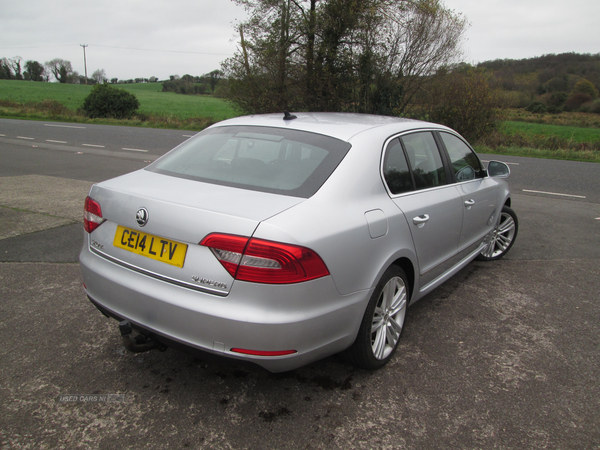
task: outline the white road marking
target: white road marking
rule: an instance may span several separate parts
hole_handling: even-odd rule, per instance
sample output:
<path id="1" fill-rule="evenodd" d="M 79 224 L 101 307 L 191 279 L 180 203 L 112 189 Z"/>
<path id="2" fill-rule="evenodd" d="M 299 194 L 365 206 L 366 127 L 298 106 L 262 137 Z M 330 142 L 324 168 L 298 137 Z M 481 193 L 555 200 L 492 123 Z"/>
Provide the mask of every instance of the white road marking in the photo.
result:
<path id="1" fill-rule="evenodd" d="M 148 152 L 148 150 L 139 149 L 127 148 L 122 148 L 122 150 L 130 151 L 141 152 Z"/>
<path id="2" fill-rule="evenodd" d="M 532 190 L 523 189 L 523 192 L 537 193 L 542 194 L 552 195 L 569 197 L 586 199 L 588 197 L 584 196 L 576 195 L 560 193 L 546 192 L 542 191 Z"/>
<path id="3" fill-rule="evenodd" d="M 4 137 L 7 135 L 1 134 L 0 133 L 0 137 Z"/>
<path id="4" fill-rule="evenodd" d="M 181 135 L 184 137 L 188 137 L 189 138 L 195 136 L 193 135 Z"/>
<path id="5" fill-rule="evenodd" d="M 87 127 L 81 126 L 74 126 L 64 125 L 48 124 L 44 124 L 44 126 L 53 127 L 70 128 L 80 129 L 84 129 Z"/>
<path id="6" fill-rule="evenodd" d="M 105 146 L 103 145 L 86 144 L 82 144 L 82 146 L 90 147 L 101 148 L 105 148 Z"/>
<path id="7" fill-rule="evenodd" d="M 46 140 L 46 142 L 59 143 L 66 144 L 67 142 L 67 141 L 51 140 Z"/>
<path id="8" fill-rule="evenodd" d="M 34 138 L 28 137 L 17 136 L 18 139 L 33 140 L 34 140 Z"/>

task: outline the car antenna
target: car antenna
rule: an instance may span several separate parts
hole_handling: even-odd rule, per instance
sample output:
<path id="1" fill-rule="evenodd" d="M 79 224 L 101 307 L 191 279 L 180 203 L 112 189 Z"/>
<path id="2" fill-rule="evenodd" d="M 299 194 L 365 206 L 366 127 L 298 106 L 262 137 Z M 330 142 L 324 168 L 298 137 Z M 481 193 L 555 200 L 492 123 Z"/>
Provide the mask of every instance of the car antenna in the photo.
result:
<path id="1" fill-rule="evenodd" d="M 288 111 L 284 111 L 284 120 L 292 120 L 297 118 L 297 116 L 289 113 Z"/>

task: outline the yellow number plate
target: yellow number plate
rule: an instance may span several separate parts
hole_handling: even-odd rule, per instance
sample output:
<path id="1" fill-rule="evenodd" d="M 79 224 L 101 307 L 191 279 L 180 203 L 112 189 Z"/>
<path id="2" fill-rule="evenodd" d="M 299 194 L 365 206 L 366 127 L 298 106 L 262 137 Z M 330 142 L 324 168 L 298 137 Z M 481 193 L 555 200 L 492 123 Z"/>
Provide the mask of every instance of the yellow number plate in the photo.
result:
<path id="1" fill-rule="evenodd" d="M 182 243 L 155 236 L 153 235 L 129 229 L 122 226 L 118 226 L 113 243 L 113 245 L 131 252 L 156 260 L 182 268 L 183 266 L 187 250 L 187 245 Z"/>

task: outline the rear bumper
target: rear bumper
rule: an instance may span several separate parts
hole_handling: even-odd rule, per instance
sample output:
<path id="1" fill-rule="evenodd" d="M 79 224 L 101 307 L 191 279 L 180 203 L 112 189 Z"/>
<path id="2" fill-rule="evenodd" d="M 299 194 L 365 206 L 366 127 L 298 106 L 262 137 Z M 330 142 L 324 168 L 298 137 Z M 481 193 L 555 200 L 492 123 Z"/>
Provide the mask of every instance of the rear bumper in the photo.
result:
<path id="1" fill-rule="evenodd" d="M 338 293 L 330 276 L 304 283 L 289 285 L 267 285 L 235 281 L 227 297 L 201 292 L 153 278 L 118 265 L 92 253 L 85 244 L 80 254 L 80 265 L 88 297 L 104 313 L 116 318 L 129 320 L 133 325 L 156 334 L 161 341 L 172 341 L 210 353 L 255 363 L 272 372 L 291 370 L 338 352 L 350 346 L 355 339 L 370 293 L 365 291 L 343 296 Z M 254 356 L 231 352 L 232 348 L 266 351 L 296 350 L 294 354 L 283 356 Z"/>

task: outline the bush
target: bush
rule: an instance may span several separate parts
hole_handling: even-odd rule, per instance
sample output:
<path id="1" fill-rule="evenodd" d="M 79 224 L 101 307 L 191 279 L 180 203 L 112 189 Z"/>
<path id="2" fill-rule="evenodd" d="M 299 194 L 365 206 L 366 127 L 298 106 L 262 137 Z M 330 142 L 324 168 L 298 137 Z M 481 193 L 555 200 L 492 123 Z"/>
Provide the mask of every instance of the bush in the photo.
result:
<path id="1" fill-rule="evenodd" d="M 593 99 L 597 98 L 599 94 L 598 91 L 592 83 L 586 79 L 582 79 L 575 84 L 573 91 L 574 94 L 581 93 L 589 95 Z"/>
<path id="2" fill-rule="evenodd" d="M 547 112 L 547 108 L 545 104 L 541 102 L 535 101 L 534 100 L 527 108 L 527 110 L 535 114 L 542 114 Z"/>
<path id="3" fill-rule="evenodd" d="M 122 89 L 117 88 L 105 83 L 96 85 L 92 89 L 91 93 L 85 98 L 83 105 L 83 109 L 90 118 L 105 118 L 126 119 L 131 117 L 139 107 L 139 102 L 135 95 Z"/>
<path id="4" fill-rule="evenodd" d="M 61 103 L 56 100 L 45 99 L 37 105 L 39 109 L 48 113 L 52 117 L 64 116 L 68 116 L 72 113 L 68 108 Z"/>
<path id="5" fill-rule="evenodd" d="M 179 94 L 188 95 L 201 95 L 207 93 L 207 86 L 203 84 L 196 83 L 192 77 L 188 75 L 184 75 L 181 79 L 176 79 L 162 82 L 163 89 L 162 87 L 162 92 L 174 92 Z"/>
<path id="6" fill-rule="evenodd" d="M 558 114 L 562 112 L 563 112 L 563 108 L 559 106 L 552 105 L 547 108 L 547 112 L 551 114 Z"/>
<path id="7" fill-rule="evenodd" d="M 590 95 L 583 93 L 574 93 L 566 102 L 564 108 L 567 111 L 576 111 L 585 103 L 589 102 L 593 99 Z"/>
<path id="8" fill-rule="evenodd" d="M 549 106 L 554 106 L 558 107 L 564 105 L 568 98 L 568 94 L 565 92 L 554 92 L 556 93 L 552 93 L 548 101 Z"/>
<path id="9" fill-rule="evenodd" d="M 592 101 L 584 103 L 579 109 L 580 112 L 591 113 L 600 114 L 600 100 L 595 100 L 597 101 Z"/>

